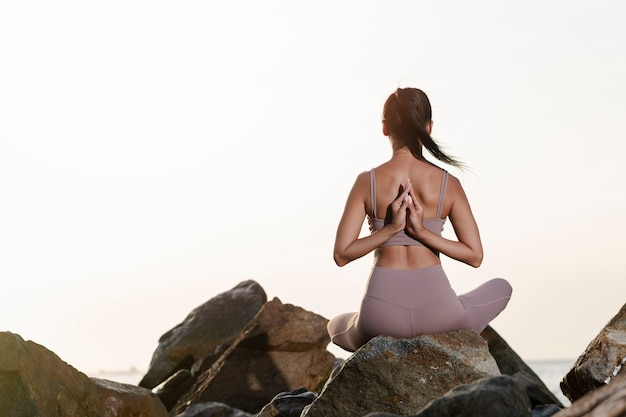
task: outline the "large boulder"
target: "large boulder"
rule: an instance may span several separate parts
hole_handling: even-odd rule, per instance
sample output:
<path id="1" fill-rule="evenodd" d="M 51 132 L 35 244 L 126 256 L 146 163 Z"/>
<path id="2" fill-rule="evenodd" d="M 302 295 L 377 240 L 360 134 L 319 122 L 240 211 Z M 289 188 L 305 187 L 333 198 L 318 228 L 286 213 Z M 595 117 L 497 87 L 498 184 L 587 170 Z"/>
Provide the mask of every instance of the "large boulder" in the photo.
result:
<path id="1" fill-rule="evenodd" d="M 313 391 L 319 391 L 330 374 L 335 358 L 326 348 L 330 340 L 326 328 L 328 320 L 316 314 L 290 304 L 283 304 L 277 297 L 265 304 L 249 325 L 214 364 L 197 378 L 195 385 L 180 399 L 172 410 L 172 414 L 181 413 L 191 404 L 202 402 L 213 401 L 224 403 L 248 413 L 257 413 L 279 392 L 288 392 L 300 387 Z"/>
<path id="2" fill-rule="evenodd" d="M 275 396 L 270 403 L 265 406 L 255 417 L 300 417 L 303 409 L 318 397 L 317 395 L 303 387 L 301 387 L 291 392 L 285 393 L 280 393 Z"/>
<path id="3" fill-rule="evenodd" d="M 626 416 L 626 375 L 620 375 L 612 380 L 609 384 L 588 393 L 571 404 L 571 406 L 555 414 L 554 417 L 621 417 Z"/>
<path id="4" fill-rule="evenodd" d="M 487 326 L 480 334 L 487 341 L 490 352 L 496 361 L 499 368 L 502 374 L 512 376 L 523 386 L 527 393 L 533 407 L 546 404 L 555 404 L 562 408 L 564 406 L 555 395 L 544 383 L 540 378 L 521 358 L 510 346 L 491 326 Z"/>
<path id="5" fill-rule="evenodd" d="M 626 358 L 626 304 L 620 310 L 607 324 L 587 347 L 585 351 L 577 360 L 571 369 L 561 382 L 561 390 L 572 402 L 592 391 L 605 385 L 620 372 L 624 373 Z"/>
<path id="6" fill-rule="evenodd" d="M 303 410 L 302 417 L 359 417 L 372 412 L 396 413 L 402 415 L 415 414 L 430 402 L 440 397 L 454 387 L 472 382 L 485 377 L 501 375 L 498 366 L 490 353 L 486 342 L 477 332 L 470 330 L 463 330 L 452 332 L 419 336 L 412 339 L 399 339 L 382 336 L 374 338 L 364 345 L 347 359 L 340 368 L 336 369 L 317 399 Z"/>
<path id="7" fill-rule="evenodd" d="M 212 298 L 203 304 L 193 309 L 182 322 L 161 336 L 146 374 L 140 382 L 140 386 L 152 389 L 181 369 L 188 369 L 194 362 L 208 355 L 225 349 L 258 312 L 261 307 L 267 300 L 267 296 L 263 288 L 256 281 L 248 280 L 240 283 L 233 288 Z"/>
<path id="8" fill-rule="evenodd" d="M 539 381 L 532 375 L 527 374 L 525 371 L 520 371 L 512 375 L 512 377 L 520 387 L 524 390 L 530 401 L 533 408 L 533 414 L 536 409 L 554 409 L 554 407 L 543 407 L 546 406 L 554 406 L 558 409 L 562 409 L 564 406 L 557 401 L 555 402 L 554 394 L 546 388 L 543 382 Z"/>
<path id="9" fill-rule="evenodd" d="M 19 335 L 3 331 L 0 335 L 0 413 L 3 417 L 43 416 L 52 417 L 80 417 L 87 416 L 110 417 L 167 417 L 167 411 L 155 395 L 146 389 L 104 380 L 91 379 L 63 361 L 55 354 L 44 347 L 31 341 L 24 341 Z"/>
<path id="10" fill-rule="evenodd" d="M 98 390 L 98 396 L 100 407 L 100 413 L 95 415 L 102 417 L 128 417 L 167 416 L 167 411 L 157 397 L 148 390 L 144 388 L 132 385 L 115 382 L 103 379 L 91 378 L 91 380 L 96 386 Z"/>
<path id="11" fill-rule="evenodd" d="M 217 402 L 204 402 L 202 403 L 197 403 L 192 405 L 183 412 L 174 417 L 254 417 L 253 415 L 234 408 L 229 405 Z"/>
<path id="12" fill-rule="evenodd" d="M 511 377 L 507 375 L 503 375 L 483 379 L 456 387 L 431 403 L 414 417 L 433 417 L 452 416 L 475 417 L 497 416 L 516 417 L 531 417 L 531 404 L 522 387 Z"/>
<path id="13" fill-rule="evenodd" d="M 191 388 L 195 382 L 195 379 L 189 370 L 185 369 L 181 369 L 171 376 L 165 381 L 152 390 L 166 407 L 168 411 L 173 407 L 180 397 L 186 393 Z"/>

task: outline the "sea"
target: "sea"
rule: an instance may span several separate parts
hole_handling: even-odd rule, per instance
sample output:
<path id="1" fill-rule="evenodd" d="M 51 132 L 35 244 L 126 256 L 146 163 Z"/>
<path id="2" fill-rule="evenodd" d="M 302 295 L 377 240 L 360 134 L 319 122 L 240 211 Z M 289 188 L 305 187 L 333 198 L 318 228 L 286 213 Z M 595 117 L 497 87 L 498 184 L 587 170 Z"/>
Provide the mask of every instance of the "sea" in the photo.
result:
<path id="1" fill-rule="evenodd" d="M 560 387 L 560 383 L 563 378 L 575 363 L 575 359 L 563 359 L 559 360 L 538 360 L 526 361 L 526 364 L 536 373 L 546 386 L 562 403 L 565 406 L 569 406 L 570 402 L 562 393 Z M 119 371 L 99 371 L 88 376 L 128 384 L 137 385 L 145 374 L 146 371 L 135 368 L 130 368 L 132 369 Z"/>

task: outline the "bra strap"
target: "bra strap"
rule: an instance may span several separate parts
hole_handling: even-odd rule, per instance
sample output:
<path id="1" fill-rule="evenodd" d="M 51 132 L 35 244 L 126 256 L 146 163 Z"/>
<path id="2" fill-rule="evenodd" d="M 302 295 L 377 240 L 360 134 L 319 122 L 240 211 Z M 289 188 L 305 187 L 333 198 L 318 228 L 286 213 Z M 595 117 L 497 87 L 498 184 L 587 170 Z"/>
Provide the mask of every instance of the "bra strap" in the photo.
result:
<path id="1" fill-rule="evenodd" d="M 376 211 L 376 189 L 375 174 L 375 170 L 374 168 L 370 170 L 370 203 L 372 210 L 373 218 L 375 219 L 377 218 Z"/>
<path id="2" fill-rule="evenodd" d="M 443 171 L 442 181 L 441 183 L 440 194 L 439 199 L 436 216 L 436 219 L 440 219 L 443 206 L 443 202 L 448 178 L 448 172 L 444 170 Z"/>

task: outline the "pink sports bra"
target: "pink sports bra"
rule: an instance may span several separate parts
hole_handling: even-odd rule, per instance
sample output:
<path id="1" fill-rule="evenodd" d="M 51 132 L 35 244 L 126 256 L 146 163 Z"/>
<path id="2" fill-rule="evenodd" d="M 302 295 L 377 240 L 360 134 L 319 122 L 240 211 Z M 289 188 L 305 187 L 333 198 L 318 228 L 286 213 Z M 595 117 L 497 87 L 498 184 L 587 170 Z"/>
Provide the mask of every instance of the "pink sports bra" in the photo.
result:
<path id="1" fill-rule="evenodd" d="M 441 215 L 445 191 L 448 178 L 448 172 L 443 169 L 443 174 L 437 210 L 435 218 L 429 219 L 424 219 L 424 226 L 429 230 L 441 236 L 443 229 L 445 219 L 440 219 Z M 385 219 L 378 219 L 376 213 L 376 193 L 375 168 L 370 171 L 370 201 L 372 209 L 372 215 L 368 215 L 368 223 L 371 234 L 383 228 L 385 224 Z M 406 231 L 402 230 L 380 245 L 381 247 L 388 246 L 425 246 L 420 241 L 413 238 L 406 233 Z"/>

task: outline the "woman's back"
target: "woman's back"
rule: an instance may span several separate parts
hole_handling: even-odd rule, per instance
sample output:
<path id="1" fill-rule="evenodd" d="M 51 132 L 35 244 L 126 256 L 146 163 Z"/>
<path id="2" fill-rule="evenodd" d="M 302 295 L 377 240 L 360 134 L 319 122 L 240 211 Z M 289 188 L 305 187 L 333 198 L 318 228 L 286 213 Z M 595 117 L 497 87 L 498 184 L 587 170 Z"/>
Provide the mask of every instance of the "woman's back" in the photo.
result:
<path id="1" fill-rule="evenodd" d="M 378 220 L 385 219 L 389 206 L 393 200 L 397 198 L 409 178 L 414 192 L 424 209 L 424 217 L 426 221 L 438 219 L 444 219 L 448 216 L 454 192 L 446 192 L 449 188 L 453 190 L 455 186 L 447 187 L 444 178 L 445 171 L 425 161 L 416 159 L 408 151 L 406 154 L 398 153 L 389 161 L 376 168 L 372 180 L 376 182 L 369 187 L 375 186 L 375 207 L 372 206 L 371 196 L 366 200 L 365 205 L 370 221 L 374 221 L 373 216 L 374 212 Z M 401 246 L 397 245 L 379 247 L 375 252 L 374 265 L 397 269 L 412 269 L 440 264 L 438 253 L 420 244 L 419 245 Z M 437 218 L 438 207 L 442 211 Z M 445 192 L 441 196 L 441 191 Z"/>

